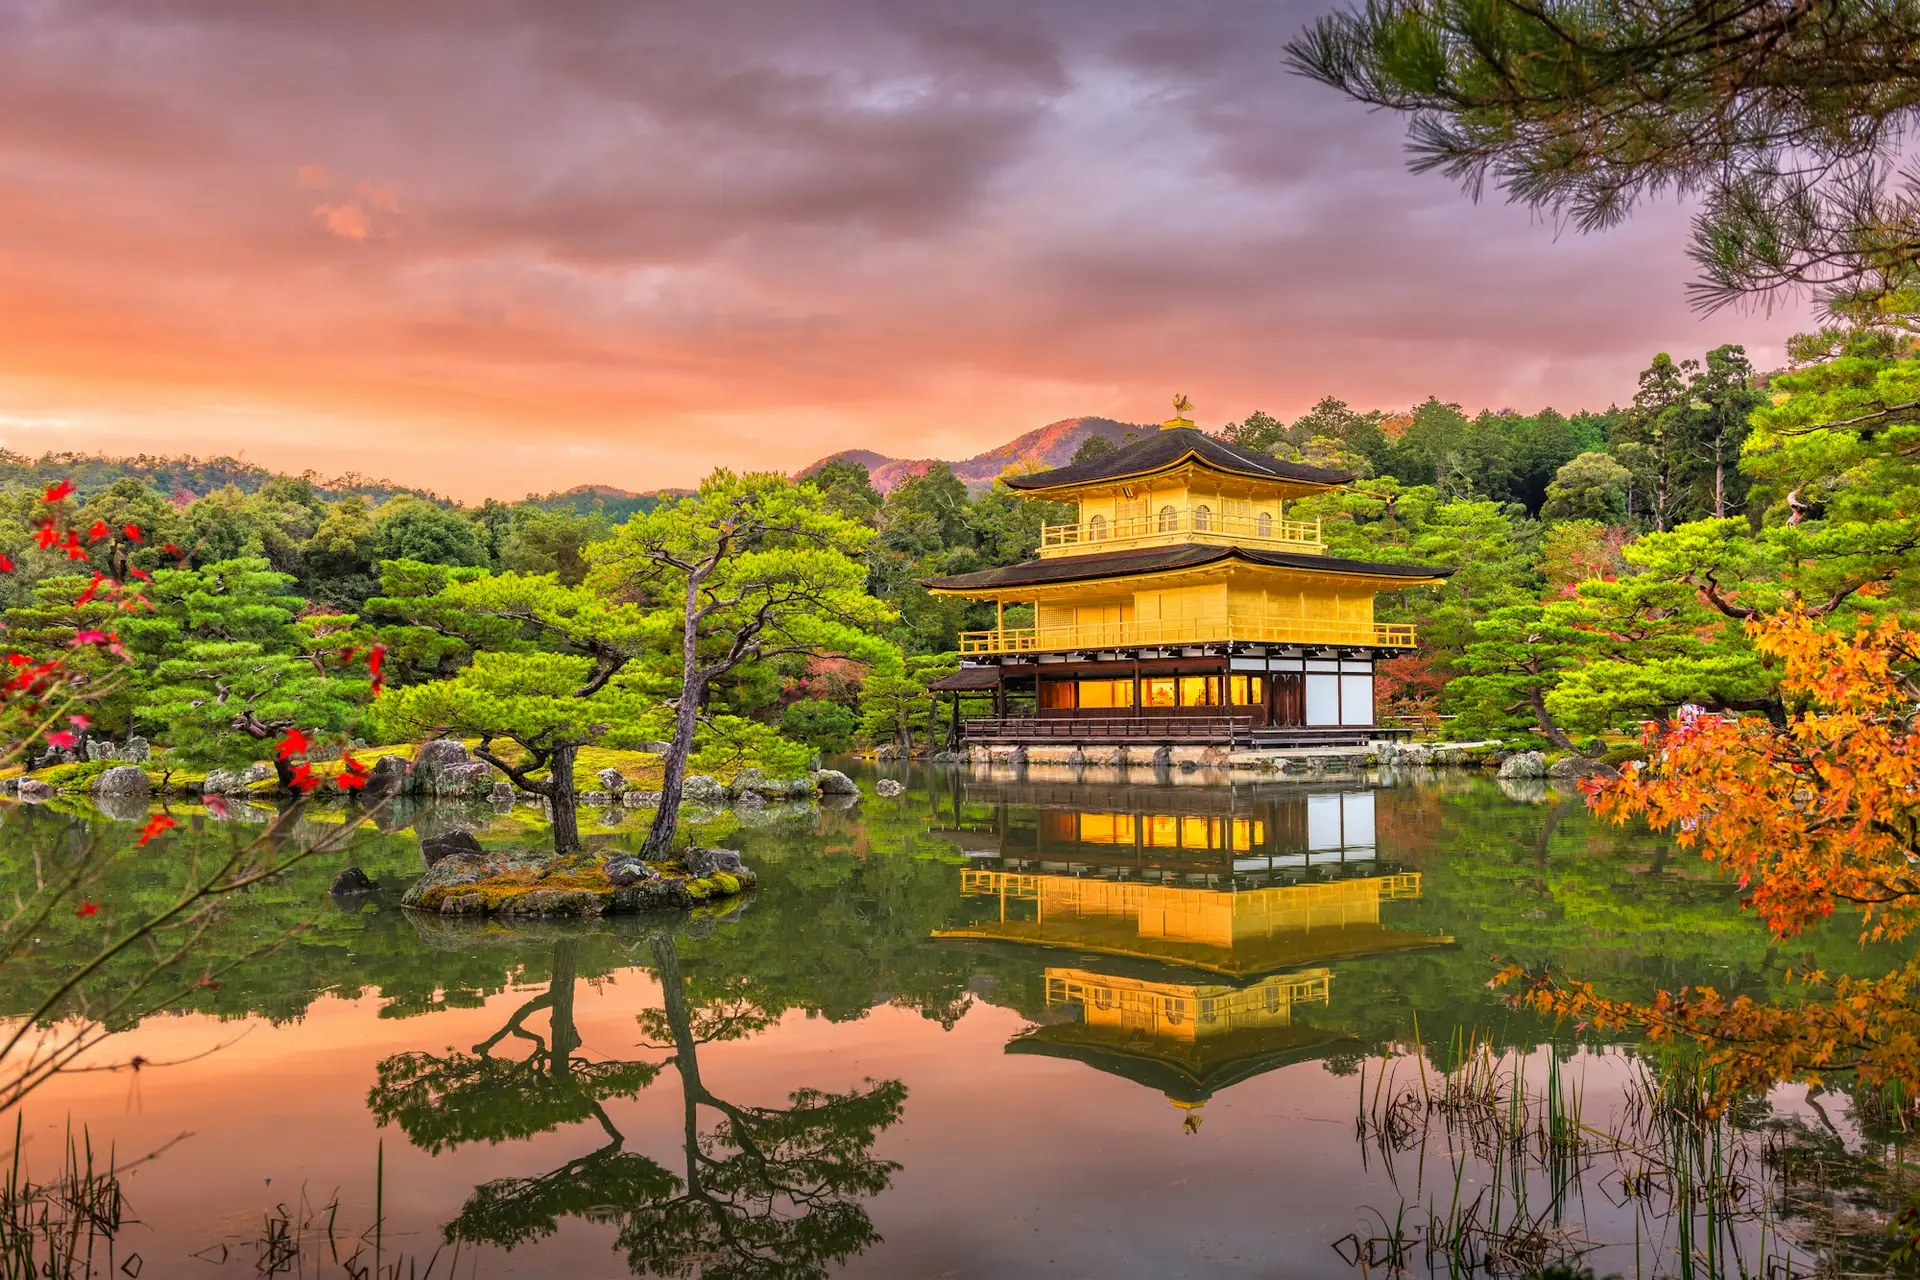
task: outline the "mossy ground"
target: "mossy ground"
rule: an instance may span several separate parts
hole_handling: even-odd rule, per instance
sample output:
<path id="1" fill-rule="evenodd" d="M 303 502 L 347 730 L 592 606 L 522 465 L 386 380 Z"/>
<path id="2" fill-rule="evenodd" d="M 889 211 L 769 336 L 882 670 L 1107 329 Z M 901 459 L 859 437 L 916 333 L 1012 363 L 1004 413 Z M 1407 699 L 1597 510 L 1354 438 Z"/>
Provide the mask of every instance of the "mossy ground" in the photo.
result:
<path id="1" fill-rule="evenodd" d="M 586 892 L 604 900 L 612 898 L 616 887 L 608 880 L 601 860 L 588 854 L 553 861 L 523 870 L 497 873 L 472 883 L 424 888 L 410 906 L 437 913 L 450 898 L 481 897 L 486 915 L 500 914 L 511 901 L 537 891 Z M 681 882 L 696 905 L 735 896 L 751 883 L 727 872 L 717 872 L 705 877 L 692 877 L 682 863 L 663 863 L 656 866 L 663 878 Z"/>

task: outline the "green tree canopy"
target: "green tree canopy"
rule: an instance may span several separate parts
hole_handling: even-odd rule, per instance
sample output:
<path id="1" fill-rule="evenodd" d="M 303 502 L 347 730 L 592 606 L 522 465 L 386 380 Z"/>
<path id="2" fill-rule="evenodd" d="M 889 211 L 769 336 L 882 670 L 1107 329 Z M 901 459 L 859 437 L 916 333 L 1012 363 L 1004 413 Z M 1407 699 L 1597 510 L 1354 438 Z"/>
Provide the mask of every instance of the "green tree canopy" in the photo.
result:
<path id="1" fill-rule="evenodd" d="M 660 672 L 670 683 L 676 700 L 659 808 L 645 847 L 646 857 L 661 858 L 672 845 L 685 770 L 714 683 L 741 667 L 789 657 L 849 654 L 871 661 L 890 659 L 895 651 L 875 633 L 893 620 L 886 606 L 867 592 L 867 568 L 858 558 L 875 535 L 830 506 L 818 489 L 772 473 L 738 475 L 721 469 L 707 478 L 696 493 L 631 519 L 594 551 L 602 589 L 647 611 L 646 626 L 664 654 Z"/>
<path id="2" fill-rule="evenodd" d="M 1751 4 L 1722 0 L 1551 0 L 1543 5 L 1510 0 L 1374 0 L 1321 18 L 1286 50 L 1294 68 L 1363 102 L 1407 115 L 1415 170 L 1441 170 L 1477 194 L 1490 180 L 1517 201 L 1568 215 L 1584 230 L 1614 225 L 1644 198 L 1669 190 L 1698 198 L 1692 253 L 1702 272 L 1696 295 L 1710 305 L 1785 288 L 1817 290 L 1836 308 L 1857 310 L 1909 288 L 1920 249 L 1920 214 L 1896 162 L 1920 99 L 1920 6 L 1847 0 L 1813 7 L 1780 0 Z"/>

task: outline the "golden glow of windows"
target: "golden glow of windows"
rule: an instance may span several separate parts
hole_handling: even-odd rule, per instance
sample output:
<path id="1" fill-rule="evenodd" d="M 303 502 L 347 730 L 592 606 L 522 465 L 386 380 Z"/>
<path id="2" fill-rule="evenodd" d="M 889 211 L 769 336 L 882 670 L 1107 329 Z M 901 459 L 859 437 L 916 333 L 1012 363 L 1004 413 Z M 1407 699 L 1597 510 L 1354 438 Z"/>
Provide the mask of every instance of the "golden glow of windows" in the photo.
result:
<path id="1" fill-rule="evenodd" d="M 1261 676 L 1234 675 L 1229 677 L 1230 696 L 1232 704 L 1238 706 L 1262 705 L 1265 700 L 1265 678 Z"/>
<path id="2" fill-rule="evenodd" d="M 1232 850 L 1246 853 L 1264 845 L 1267 836 L 1263 819 L 1096 813 L 1069 814 L 1048 812 L 1041 815 L 1041 831 L 1047 838 L 1091 844 L 1128 846 L 1137 843 L 1144 847 L 1197 851 Z"/>
<path id="3" fill-rule="evenodd" d="M 1075 705 L 1074 684 L 1068 681 L 1041 681 L 1039 689 L 1039 705 L 1044 709 L 1073 709 Z"/>
<path id="4" fill-rule="evenodd" d="M 1175 679 L 1168 677 L 1152 677 L 1141 679 L 1142 703 L 1145 707 L 1158 708 L 1171 708 L 1177 706 L 1177 687 Z"/>
<path id="5" fill-rule="evenodd" d="M 1133 845 L 1135 838 L 1135 820 L 1132 814 L 1080 814 L 1078 818 L 1079 838 L 1082 843 Z"/>
<path id="6" fill-rule="evenodd" d="M 1106 709 L 1133 707 L 1133 681 L 1129 678 L 1108 680 L 1083 680 L 1078 682 L 1079 706 L 1083 708 Z"/>
<path id="7" fill-rule="evenodd" d="M 1220 705 L 1220 677 L 1216 676 L 1179 677 L 1179 706 L 1184 707 L 1207 707 Z"/>

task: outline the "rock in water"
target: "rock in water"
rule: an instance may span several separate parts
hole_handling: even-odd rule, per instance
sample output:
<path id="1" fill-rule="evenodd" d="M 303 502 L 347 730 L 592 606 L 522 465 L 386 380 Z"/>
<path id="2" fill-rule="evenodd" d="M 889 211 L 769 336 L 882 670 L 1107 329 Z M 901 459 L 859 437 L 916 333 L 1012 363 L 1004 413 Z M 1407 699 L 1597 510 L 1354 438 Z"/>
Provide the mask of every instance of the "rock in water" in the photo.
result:
<path id="1" fill-rule="evenodd" d="M 718 780 L 709 775 L 690 775 L 683 780 L 682 803 L 718 808 L 727 805 L 729 796 L 727 790 Z"/>
<path id="2" fill-rule="evenodd" d="M 1523 751 L 1508 757 L 1501 763 L 1497 777 L 1504 779 L 1539 779 L 1547 776 L 1547 768 L 1544 755 L 1537 751 Z"/>
<path id="3" fill-rule="evenodd" d="M 17 791 L 18 798 L 25 803 L 43 803 L 53 798 L 56 792 L 54 787 L 40 780 L 28 778 L 20 781 Z"/>
<path id="4" fill-rule="evenodd" d="M 490 788 L 495 772 L 493 767 L 480 760 L 444 766 L 433 781 L 433 794 L 437 796 L 484 796 Z"/>
<path id="5" fill-rule="evenodd" d="M 1546 773 L 1549 778 L 1560 780 L 1594 777 L 1617 778 L 1620 772 L 1618 768 L 1601 760 L 1576 755 L 1564 757 L 1551 765 Z"/>
<path id="6" fill-rule="evenodd" d="M 448 772 L 456 768 L 472 763 L 472 758 L 464 744 L 456 739 L 444 738 L 425 742 L 416 750 L 407 789 L 411 794 L 444 795 L 442 788 L 449 783 Z"/>
<path id="7" fill-rule="evenodd" d="M 143 769 L 133 765 L 118 765 L 100 773 L 92 783 L 91 790 L 95 795 L 108 794 L 129 795 L 146 793 L 149 788 L 149 781 Z"/>
<path id="8" fill-rule="evenodd" d="M 844 773 L 836 770 L 824 769 L 815 772 L 812 776 L 812 782 L 822 795 L 837 796 L 856 796 L 860 794 L 857 784 Z"/>
<path id="9" fill-rule="evenodd" d="M 425 865 L 430 868 L 443 859 L 454 856 L 479 856 L 485 852 L 476 837 L 469 831 L 455 831 L 421 838 L 421 851 Z"/>
<path id="10" fill-rule="evenodd" d="M 906 789 L 905 784 L 893 779 L 882 779 L 875 783 L 875 790 L 878 795 L 885 798 L 893 798 L 902 795 Z"/>
<path id="11" fill-rule="evenodd" d="M 245 791 L 250 783 L 248 774 L 236 770 L 216 769 L 208 773 L 202 783 L 201 788 L 202 793 L 208 795 L 222 795 L 237 794 Z"/>
<path id="12" fill-rule="evenodd" d="M 330 896 L 337 898 L 361 896 L 375 891 L 378 885 L 357 866 L 349 866 L 336 875 L 329 887 Z"/>
<path id="13" fill-rule="evenodd" d="M 610 882 L 617 887 L 625 887 L 659 878 L 659 872 L 643 860 L 627 855 L 620 855 L 609 860 L 605 866 L 605 872 Z"/>
<path id="14" fill-rule="evenodd" d="M 687 850 L 684 861 L 690 875 L 697 879 L 708 877 L 718 872 L 739 873 L 744 867 L 738 851 L 715 848 L 693 847 Z"/>
<path id="15" fill-rule="evenodd" d="M 144 823 L 149 816 L 150 798 L 146 791 L 119 793 L 95 793 L 92 797 L 93 804 L 99 812 L 111 820 L 126 823 Z"/>
<path id="16" fill-rule="evenodd" d="M 493 784 L 489 797 L 490 802 L 497 808 L 510 808 L 517 802 L 512 784 L 504 780 L 499 780 Z"/>
<path id="17" fill-rule="evenodd" d="M 615 796 L 619 795 L 626 789 L 627 781 L 624 776 L 619 770 L 612 768 L 606 768 L 599 771 L 597 776 L 603 790 Z"/>
<path id="18" fill-rule="evenodd" d="M 388 798 L 400 793 L 407 786 L 409 765 L 403 757 L 392 755 L 377 757 L 373 764 L 363 791 L 367 798 L 375 800 Z"/>

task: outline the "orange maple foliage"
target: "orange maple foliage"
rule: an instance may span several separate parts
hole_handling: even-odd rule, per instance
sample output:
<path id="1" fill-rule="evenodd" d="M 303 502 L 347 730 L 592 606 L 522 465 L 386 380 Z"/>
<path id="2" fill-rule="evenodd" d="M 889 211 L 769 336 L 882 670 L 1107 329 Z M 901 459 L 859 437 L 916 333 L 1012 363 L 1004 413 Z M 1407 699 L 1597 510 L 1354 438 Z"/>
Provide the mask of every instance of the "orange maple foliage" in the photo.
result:
<path id="1" fill-rule="evenodd" d="M 1784 729 L 1757 717 L 1701 715 L 1649 734 L 1649 763 L 1585 785 L 1592 809 L 1619 824 L 1637 815 L 1740 880 L 1744 906 L 1758 913 L 1777 936 L 1788 938 L 1847 902 L 1862 909 L 1864 939 L 1901 938 L 1920 923 L 1920 730 L 1916 725 L 1920 634 L 1891 620 L 1845 632 L 1819 630 L 1805 615 L 1787 614 L 1748 624 L 1756 647 L 1780 666 L 1782 694 L 1793 711 Z M 1863 979 L 1806 971 L 1791 976 L 1804 1001 L 1772 1005 L 1699 987 L 1661 993 L 1651 1005 L 1606 999 L 1589 984 L 1508 968 L 1496 981 L 1521 984 L 1518 1001 L 1543 1013 L 1581 1018 L 1602 1029 L 1641 1028 L 1652 1040 L 1689 1039 L 1705 1051 L 1725 1096 L 1791 1078 L 1816 1082 L 1826 1073 L 1849 1071 L 1868 1084 L 1898 1084 L 1909 1098 L 1920 1092 L 1920 960 L 1881 978 Z"/>

